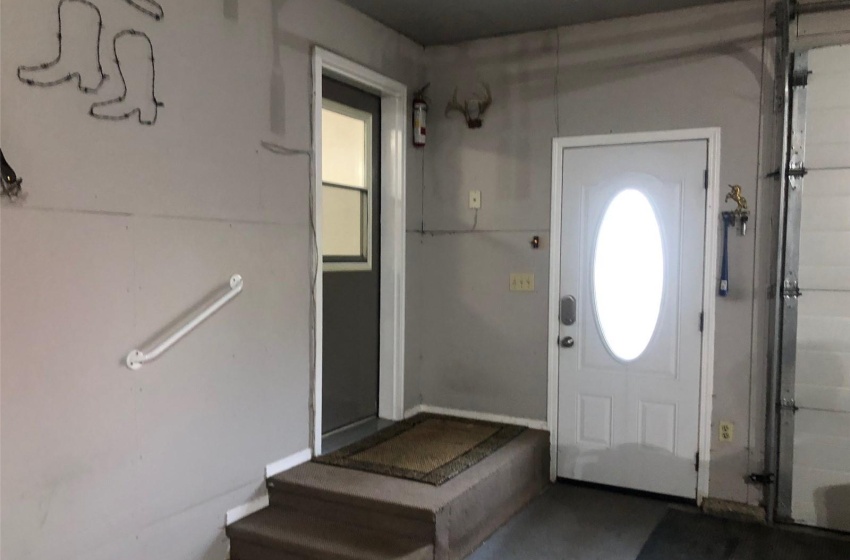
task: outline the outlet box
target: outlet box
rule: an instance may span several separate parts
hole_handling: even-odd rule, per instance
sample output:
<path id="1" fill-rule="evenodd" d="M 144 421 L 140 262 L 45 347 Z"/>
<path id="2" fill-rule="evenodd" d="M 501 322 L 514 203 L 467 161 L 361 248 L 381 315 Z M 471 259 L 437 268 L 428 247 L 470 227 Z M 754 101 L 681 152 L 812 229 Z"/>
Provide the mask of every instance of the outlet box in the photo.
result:
<path id="1" fill-rule="evenodd" d="M 510 291 L 515 292 L 535 292 L 535 278 L 534 274 L 519 274 L 515 273 L 510 275 Z"/>
<path id="2" fill-rule="evenodd" d="M 477 210 L 481 208 L 482 198 L 480 190 L 469 191 L 469 208 Z"/>
<path id="3" fill-rule="evenodd" d="M 720 441 L 727 442 L 731 442 L 734 438 L 734 423 L 724 421 L 720 423 L 719 428 L 719 437 Z"/>

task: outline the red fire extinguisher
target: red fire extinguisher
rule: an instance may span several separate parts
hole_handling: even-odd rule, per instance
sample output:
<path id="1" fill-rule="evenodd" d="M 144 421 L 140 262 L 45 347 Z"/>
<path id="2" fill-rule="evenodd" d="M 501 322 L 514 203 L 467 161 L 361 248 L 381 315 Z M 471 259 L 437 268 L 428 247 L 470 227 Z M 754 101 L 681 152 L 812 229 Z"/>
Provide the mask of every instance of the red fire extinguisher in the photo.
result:
<path id="1" fill-rule="evenodd" d="M 415 147 L 422 147 L 426 146 L 427 130 L 428 101 L 425 93 L 430 84 L 426 84 L 424 87 L 414 93 L 413 104 L 413 142 Z"/>

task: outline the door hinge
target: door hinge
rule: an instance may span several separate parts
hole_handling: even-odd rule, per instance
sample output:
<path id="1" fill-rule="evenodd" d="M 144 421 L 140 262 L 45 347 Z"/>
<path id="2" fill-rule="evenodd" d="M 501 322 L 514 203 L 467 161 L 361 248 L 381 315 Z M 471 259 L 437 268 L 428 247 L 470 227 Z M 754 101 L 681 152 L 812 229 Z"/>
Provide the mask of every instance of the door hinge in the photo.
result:
<path id="1" fill-rule="evenodd" d="M 798 283 L 795 281 L 787 281 L 783 284 L 783 288 L 781 294 L 783 298 L 788 299 L 796 299 L 802 296 L 803 294 L 799 287 Z"/>
<path id="2" fill-rule="evenodd" d="M 751 484 L 764 485 L 772 485 L 775 481 L 775 473 L 753 473 L 748 476 L 748 479 Z"/>
<path id="3" fill-rule="evenodd" d="M 804 70 L 796 72 L 792 75 L 790 79 L 792 87 L 807 87 L 808 85 L 809 77 L 813 72 Z"/>
<path id="4" fill-rule="evenodd" d="M 699 324 L 699 328 L 700 332 L 703 332 L 704 330 L 704 312 L 702 312 L 700 313 Z"/>
<path id="5" fill-rule="evenodd" d="M 699 473 L 700 467 L 700 454 L 698 450 L 695 455 L 695 471 Z"/>
<path id="6" fill-rule="evenodd" d="M 794 167 L 788 169 L 787 174 L 787 178 L 801 178 L 805 177 L 808 173 L 808 169 L 804 166 Z"/>
<path id="7" fill-rule="evenodd" d="M 708 170 L 705 170 L 704 173 L 704 189 L 707 190 L 708 190 L 709 182 L 709 174 Z"/>
<path id="8" fill-rule="evenodd" d="M 795 413 L 800 409 L 796 404 L 795 399 L 791 398 L 782 398 L 779 402 L 778 406 L 779 410 L 789 410 L 793 413 Z"/>

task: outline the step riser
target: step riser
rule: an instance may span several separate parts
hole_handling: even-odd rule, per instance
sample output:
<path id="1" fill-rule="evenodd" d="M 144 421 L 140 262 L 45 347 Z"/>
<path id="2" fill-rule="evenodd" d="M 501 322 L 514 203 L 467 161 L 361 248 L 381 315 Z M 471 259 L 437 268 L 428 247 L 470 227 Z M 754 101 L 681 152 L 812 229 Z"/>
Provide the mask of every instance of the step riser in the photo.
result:
<path id="1" fill-rule="evenodd" d="M 547 443 L 528 450 L 527 454 L 516 458 L 512 463 L 479 483 L 474 490 L 463 495 L 438 516 L 436 551 L 435 559 L 459 560 L 467 556 L 546 488 L 549 483 L 549 448 Z"/>
<path id="2" fill-rule="evenodd" d="M 304 492 L 303 488 L 277 484 L 275 488 L 270 487 L 270 501 L 273 506 L 301 512 L 333 522 L 383 530 L 389 534 L 418 539 L 424 539 L 426 543 L 434 540 L 434 520 L 432 515 L 423 516 L 423 512 L 396 507 L 390 509 L 385 504 L 363 500 L 358 505 L 353 505 L 330 493 L 315 491 Z"/>
<path id="3" fill-rule="evenodd" d="M 268 548 L 238 539 L 231 539 L 231 551 L 230 560 L 367 560 L 369 559 L 347 555 L 340 555 L 324 553 L 319 554 L 306 550 L 297 552 L 285 550 Z M 396 558 L 396 560 L 434 560 L 433 550 L 429 547 Z"/>
<path id="4" fill-rule="evenodd" d="M 309 557 L 290 553 L 282 550 L 265 548 L 251 543 L 242 541 L 238 539 L 231 539 L 231 549 L 230 560 L 311 560 Z"/>

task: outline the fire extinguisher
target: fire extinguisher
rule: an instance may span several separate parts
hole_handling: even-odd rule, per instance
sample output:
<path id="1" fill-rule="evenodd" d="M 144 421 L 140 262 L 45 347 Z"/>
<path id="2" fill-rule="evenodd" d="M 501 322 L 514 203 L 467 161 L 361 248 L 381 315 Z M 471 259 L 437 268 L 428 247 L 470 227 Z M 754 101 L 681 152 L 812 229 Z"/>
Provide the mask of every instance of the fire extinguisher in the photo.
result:
<path id="1" fill-rule="evenodd" d="M 426 84 L 424 87 L 414 93 L 413 102 L 413 142 L 415 147 L 423 147 L 426 145 L 427 131 L 428 100 L 425 93 L 430 84 Z"/>

